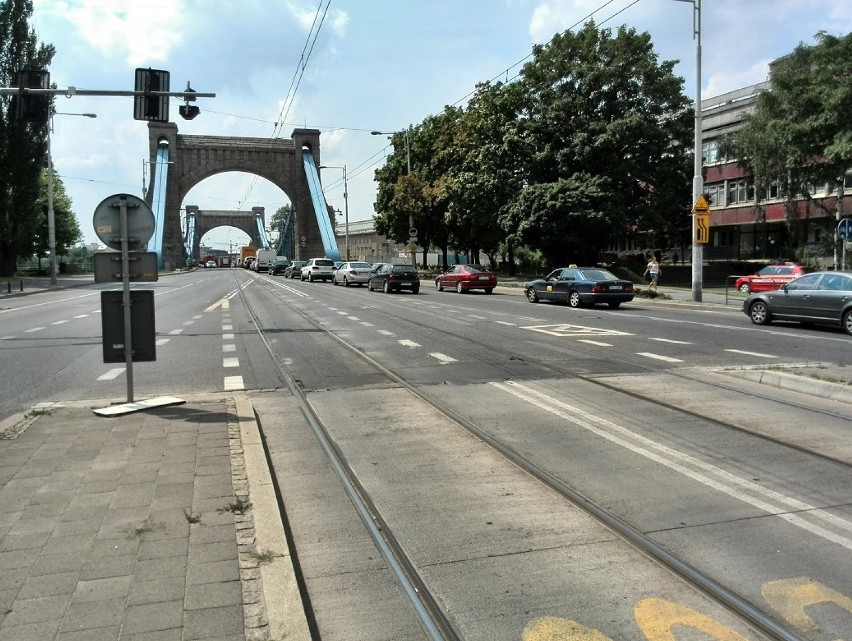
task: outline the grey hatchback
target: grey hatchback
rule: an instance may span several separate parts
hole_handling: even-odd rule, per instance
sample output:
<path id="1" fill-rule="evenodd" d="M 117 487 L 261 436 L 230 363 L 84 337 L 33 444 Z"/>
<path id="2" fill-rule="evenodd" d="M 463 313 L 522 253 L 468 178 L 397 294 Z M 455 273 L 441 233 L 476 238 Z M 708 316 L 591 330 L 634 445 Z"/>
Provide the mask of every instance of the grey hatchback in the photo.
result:
<path id="1" fill-rule="evenodd" d="M 775 320 L 796 321 L 806 324 L 826 324 L 840 326 L 847 334 L 852 335 L 852 272 L 823 271 L 810 273 L 795 279 L 784 285 L 778 290 L 763 292 L 752 294 L 745 299 L 742 310 L 754 324 L 765 325 Z"/>
<path id="2" fill-rule="evenodd" d="M 420 286 L 420 278 L 415 266 L 401 264 L 397 265 L 393 264 L 384 264 L 379 268 L 371 273 L 367 282 L 369 292 L 375 289 L 380 289 L 386 293 L 395 292 L 399 292 L 405 289 L 411 290 L 415 294 L 419 293 Z"/>

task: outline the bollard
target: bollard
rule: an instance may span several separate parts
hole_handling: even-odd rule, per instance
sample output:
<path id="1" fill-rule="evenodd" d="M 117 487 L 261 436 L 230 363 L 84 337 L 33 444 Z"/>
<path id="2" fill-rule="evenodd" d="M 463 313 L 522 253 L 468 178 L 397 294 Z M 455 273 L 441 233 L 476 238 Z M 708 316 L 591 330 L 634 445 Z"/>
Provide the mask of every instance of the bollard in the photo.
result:
<path id="1" fill-rule="evenodd" d="M 7 281 L 7 293 L 11 294 L 11 281 Z"/>
<path id="2" fill-rule="evenodd" d="M 20 291 L 23 292 L 24 290 L 23 280 L 21 278 L 20 283 Z"/>

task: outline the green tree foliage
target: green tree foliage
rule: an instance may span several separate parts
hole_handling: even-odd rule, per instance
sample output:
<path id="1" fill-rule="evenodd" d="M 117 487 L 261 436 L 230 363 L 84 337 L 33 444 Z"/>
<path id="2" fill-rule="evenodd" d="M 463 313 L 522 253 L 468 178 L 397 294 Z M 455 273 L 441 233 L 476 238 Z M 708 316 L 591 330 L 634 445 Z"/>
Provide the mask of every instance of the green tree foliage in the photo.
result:
<path id="1" fill-rule="evenodd" d="M 615 35 L 590 23 L 577 33 L 566 32 L 533 49 L 533 57 L 517 80 L 496 84 L 482 83 L 464 111 L 450 108 L 409 131 L 413 176 L 405 179 L 404 135 L 394 135 L 394 152 L 375 176 L 378 183 L 376 230 L 400 242 L 406 238 L 409 213 L 413 215 L 419 229 L 433 229 L 427 240 L 439 248 L 467 249 L 473 257 L 521 244 L 541 252 L 550 264 L 595 261 L 598 252 L 627 227 L 656 231 L 680 228 L 688 217 L 694 113 L 682 90 L 683 80 L 673 74 L 674 61 L 659 62 L 648 36 L 623 27 Z"/>
<path id="2" fill-rule="evenodd" d="M 683 80 L 673 74 L 674 61 L 658 62 L 649 34 L 621 27 L 615 35 L 590 23 L 578 32 L 558 34 L 547 45 L 534 48 L 534 58 L 522 71 L 525 103 L 520 115 L 520 135 L 531 152 L 523 169 L 526 185 L 506 220 L 508 228 L 516 229 L 522 243 L 541 249 L 552 264 L 594 261 L 596 253 L 621 234 L 627 224 L 648 230 L 676 224 L 688 214 L 684 206 L 688 189 L 693 113 L 682 91 Z"/>
<path id="3" fill-rule="evenodd" d="M 40 250 L 40 231 L 46 227 L 41 206 L 40 182 L 46 156 L 47 124 L 15 122 L 10 111 L 11 97 L 1 97 L 0 102 L 0 276 L 11 276 L 14 272 L 18 256 L 30 256 Z M 35 32 L 28 26 L 33 12 L 32 0 L 6 0 L 0 3 L 0 86 L 12 86 L 13 75 L 18 71 L 47 69 L 55 52 L 52 45 L 39 44 Z"/>
<path id="4" fill-rule="evenodd" d="M 726 155 L 737 158 L 752 174 L 758 194 L 762 194 L 771 183 L 776 182 L 790 203 L 801 194 L 814 205 L 827 213 L 836 214 L 840 199 L 828 203 L 812 199 L 812 186 L 828 184 L 842 195 L 843 178 L 852 166 L 852 77 L 849 70 L 852 63 L 852 34 L 839 38 L 822 32 L 816 35 L 817 44 L 813 46 L 800 45 L 789 55 L 778 61 L 770 71 L 770 89 L 761 93 L 757 98 L 753 112 L 745 116 L 743 126 L 726 139 L 722 150 Z"/>
<path id="5" fill-rule="evenodd" d="M 53 196 L 56 251 L 58 256 L 65 256 L 72 247 L 81 241 L 83 237 L 80 227 L 72 208 L 72 203 L 65 190 L 64 185 L 58 175 L 54 171 L 53 182 Z M 43 170 L 41 178 L 39 202 L 41 214 L 38 218 L 40 225 L 35 240 L 35 253 L 39 256 L 48 256 L 49 240 L 47 214 L 48 204 L 48 192 L 47 169 Z"/>

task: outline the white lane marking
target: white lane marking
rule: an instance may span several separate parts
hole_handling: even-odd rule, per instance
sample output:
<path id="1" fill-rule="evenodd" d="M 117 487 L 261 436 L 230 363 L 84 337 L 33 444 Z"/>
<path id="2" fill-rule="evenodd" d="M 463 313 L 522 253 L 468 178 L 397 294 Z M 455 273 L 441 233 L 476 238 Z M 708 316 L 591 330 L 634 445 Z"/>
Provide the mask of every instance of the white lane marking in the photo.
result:
<path id="1" fill-rule="evenodd" d="M 223 332 L 228 331 L 232 331 L 233 329 L 233 325 L 229 324 L 223 324 L 222 326 L 222 330 Z"/>
<path id="2" fill-rule="evenodd" d="M 189 326 L 193 325 L 195 321 L 192 320 L 188 320 L 183 323 L 184 326 Z"/>
<path id="3" fill-rule="evenodd" d="M 612 347 L 613 345 L 608 343 L 587 339 L 578 339 L 577 343 L 578 342 L 581 342 L 598 346 L 605 347 Z"/>
<path id="4" fill-rule="evenodd" d="M 376 331 L 379 331 L 377 332 L 385 336 L 394 336 L 394 333 L 388 330 L 385 330 L 381 329 Z"/>
<path id="5" fill-rule="evenodd" d="M 469 318 L 471 318 L 479 320 L 487 320 L 487 317 L 475 315 L 469 315 Z"/>
<path id="6" fill-rule="evenodd" d="M 628 429 L 514 381 L 493 382 L 489 384 L 623 447 L 680 473 L 698 482 L 785 520 L 794 525 L 852 550 L 852 539 L 837 534 L 806 520 L 804 516 L 817 519 L 843 530 L 852 532 L 852 523 L 815 506 L 785 495 L 733 474 L 706 462 L 635 433 Z M 626 438 L 636 440 L 640 445 L 629 442 Z M 716 475 L 720 480 L 709 478 L 709 474 Z M 746 491 L 751 492 L 758 496 L 749 496 Z M 780 506 L 768 502 L 775 500 Z M 796 514 L 787 513 L 791 508 Z M 687 464 L 697 469 L 688 469 Z"/>
<path id="7" fill-rule="evenodd" d="M 593 336 L 629 336 L 629 333 L 621 331 L 567 324 L 528 326 L 522 327 L 522 329 L 534 331 L 560 337 L 584 335 Z"/>
<path id="8" fill-rule="evenodd" d="M 169 342 L 170 338 L 162 338 L 157 340 L 155 344 L 158 346 L 160 346 L 164 345 Z"/>
<path id="9" fill-rule="evenodd" d="M 74 316 L 74 319 L 80 319 L 85 318 L 89 316 L 89 314 L 80 314 L 82 315 L 78 315 Z"/>
<path id="10" fill-rule="evenodd" d="M 516 323 L 513 323 L 505 321 L 496 320 L 495 323 L 504 325 L 509 326 L 516 326 Z"/>
<path id="11" fill-rule="evenodd" d="M 654 359 L 672 363 L 679 362 L 683 362 L 683 360 L 652 353 L 648 352 L 638 352 L 637 355 L 643 356 Z"/>
<path id="12" fill-rule="evenodd" d="M 40 327 L 36 327 L 25 330 L 24 334 L 25 333 L 30 333 L 40 331 L 46 328 L 42 326 Z"/>
<path id="13" fill-rule="evenodd" d="M 373 327 L 374 325 L 375 324 L 365 321 L 360 321 L 360 323 L 362 326 L 369 327 Z"/>
<path id="14" fill-rule="evenodd" d="M 438 360 L 443 364 L 449 364 L 447 363 L 457 362 L 457 360 L 451 357 L 441 353 L 433 352 L 428 355 Z"/>
<path id="15" fill-rule="evenodd" d="M 691 345 L 692 343 L 685 341 L 676 340 L 663 338 L 649 337 L 648 340 L 668 343 L 672 344 Z"/>
<path id="16" fill-rule="evenodd" d="M 99 295 L 100 292 L 95 292 L 78 296 L 74 296 L 57 300 L 58 301 L 50 301 L 17 307 L 4 309 L 0 309 L 0 314 L 10 313 L 47 305 L 56 305 L 56 304 L 71 300 L 75 300 Z"/>
<path id="17" fill-rule="evenodd" d="M 355 316 L 349 316 L 349 319 L 353 321 L 360 322 L 360 318 Z"/>
<path id="18" fill-rule="evenodd" d="M 223 340 L 234 340 L 234 336 L 236 336 L 232 333 L 226 333 L 224 334 L 223 335 Z"/>
<path id="19" fill-rule="evenodd" d="M 8 335 L 10 336 L 5 336 L 1 338 L 0 339 L 1 340 L 10 340 L 16 338 L 16 336 L 14 335 Z"/>
<path id="20" fill-rule="evenodd" d="M 169 335 L 178 335 L 182 333 L 184 331 L 183 328 L 179 328 L 181 329 L 175 329 L 168 331 Z"/>
<path id="21" fill-rule="evenodd" d="M 229 357 L 223 359 L 223 367 L 228 368 L 239 367 L 239 359 L 236 357 Z"/>
<path id="22" fill-rule="evenodd" d="M 224 310 L 225 301 L 226 302 L 224 298 L 223 298 L 207 307 L 204 311 L 207 312 L 211 311 L 217 308 L 218 307 L 223 307 Z"/>
<path id="23" fill-rule="evenodd" d="M 222 349 L 223 353 L 234 352 L 236 351 L 236 345 L 234 344 L 223 344 Z"/>
<path id="24" fill-rule="evenodd" d="M 59 320 L 61 321 L 56 321 L 51 323 L 51 325 L 60 325 L 68 322 L 68 320 Z"/>
<path id="25" fill-rule="evenodd" d="M 101 381 L 112 380 L 116 378 L 125 372 L 125 368 L 123 367 L 121 368 L 114 368 L 109 370 L 105 373 L 100 376 L 96 379 Z"/>
<path id="26" fill-rule="evenodd" d="M 417 343 L 413 341 L 407 339 L 403 339 L 398 341 L 400 345 L 412 348 L 420 347 L 420 344 Z"/>
<path id="27" fill-rule="evenodd" d="M 196 315 L 192 317 L 193 320 L 197 320 L 202 318 L 204 316 L 200 315 Z"/>
<path id="28" fill-rule="evenodd" d="M 768 354 L 741 350 L 733 349 L 725 349 L 726 352 L 734 353 L 751 356 L 766 358 L 771 358 L 769 359 L 777 358 L 777 356 Z"/>
<path id="29" fill-rule="evenodd" d="M 243 376 L 228 376 L 224 378 L 224 391 L 228 391 L 241 390 L 245 389 L 244 387 Z"/>

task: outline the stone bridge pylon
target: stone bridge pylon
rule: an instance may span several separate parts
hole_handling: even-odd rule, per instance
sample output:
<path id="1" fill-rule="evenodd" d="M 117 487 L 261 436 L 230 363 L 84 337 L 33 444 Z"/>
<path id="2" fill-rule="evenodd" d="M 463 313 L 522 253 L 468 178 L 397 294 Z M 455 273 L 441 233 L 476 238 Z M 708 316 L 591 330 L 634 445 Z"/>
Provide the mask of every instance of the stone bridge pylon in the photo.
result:
<path id="1" fill-rule="evenodd" d="M 184 265 L 184 243 L 180 212 L 185 197 L 191 189 L 205 179 L 221 173 L 235 171 L 248 173 L 263 177 L 281 189 L 290 200 L 294 217 L 294 236 L 298 239 L 294 259 L 301 259 L 325 255 L 322 237 L 312 204 L 310 191 L 303 164 L 303 151 L 310 150 L 315 166 L 320 167 L 320 131 L 315 129 L 294 129 L 290 139 L 249 138 L 179 134 L 176 123 L 149 122 L 149 155 L 152 167 L 156 166 L 158 150 L 165 145 L 168 149 L 167 172 L 151 172 L 151 182 L 145 199 L 151 206 L 160 186 L 155 184 L 155 176 L 165 173 L 166 181 L 163 234 L 162 244 L 165 269 L 174 269 Z M 217 225 L 229 225 L 242 229 L 244 221 L 235 216 L 233 222 L 227 221 L 226 212 L 216 212 L 219 216 Z M 203 233 L 197 226 L 195 237 L 200 240 Z M 257 230 L 248 233 L 254 239 L 257 235 Z"/>

